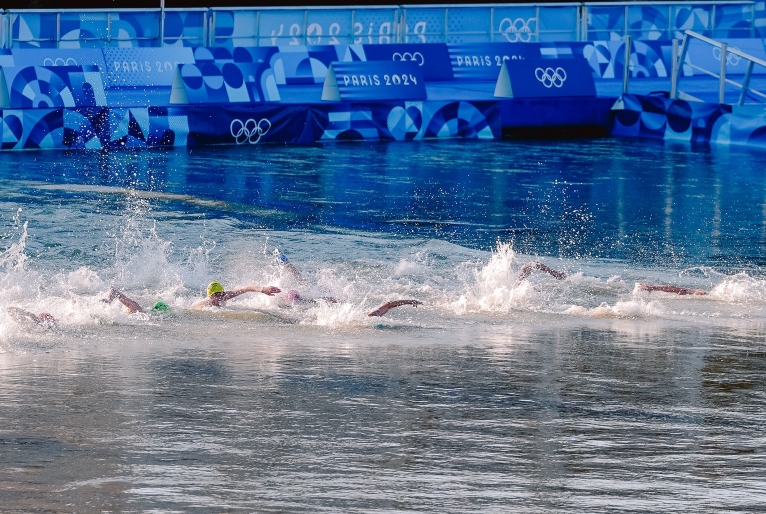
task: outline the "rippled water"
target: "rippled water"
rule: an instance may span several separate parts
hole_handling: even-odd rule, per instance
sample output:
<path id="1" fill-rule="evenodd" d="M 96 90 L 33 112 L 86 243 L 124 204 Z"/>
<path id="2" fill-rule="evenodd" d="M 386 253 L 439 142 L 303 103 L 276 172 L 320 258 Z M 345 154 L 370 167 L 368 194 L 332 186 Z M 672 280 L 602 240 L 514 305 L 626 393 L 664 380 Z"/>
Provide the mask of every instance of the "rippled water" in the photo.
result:
<path id="1" fill-rule="evenodd" d="M 763 425 L 766 420 L 766 280 L 762 274 L 766 236 L 766 153 L 626 140 L 552 142 L 459 142 L 239 148 L 106 154 L 42 152 L 0 153 L 0 511 L 338 511 L 345 512 L 757 511 L 766 499 Z M 190 310 L 213 278 L 230 287 L 251 282 L 299 291 L 305 298 L 335 297 L 339 302 L 289 303 L 284 296 L 244 295 L 222 309 Z M 171 306 L 170 314 L 130 314 L 117 302 L 101 303 L 112 285 L 147 307 L 161 299 Z M 57 317 L 55 331 L 19 324 L 5 310 L 9 305 Z M 520 283 L 516 273 L 532 258 L 568 274 L 561 282 L 539 271 Z M 710 294 L 692 297 L 638 290 L 641 282 L 699 288 Z M 379 318 L 365 315 L 384 301 L 403 298 L 422 300 L 422 307 L 400 307 Z M 306 280 L 295 279 L 273 256 L 284 252 Z"/>

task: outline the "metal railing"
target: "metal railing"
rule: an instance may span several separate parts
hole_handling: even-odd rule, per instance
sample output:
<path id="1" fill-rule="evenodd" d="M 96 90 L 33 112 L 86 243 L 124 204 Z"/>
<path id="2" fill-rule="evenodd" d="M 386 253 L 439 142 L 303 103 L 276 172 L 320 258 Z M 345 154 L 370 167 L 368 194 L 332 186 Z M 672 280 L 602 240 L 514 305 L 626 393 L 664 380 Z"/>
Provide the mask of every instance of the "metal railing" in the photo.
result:
<path id="1" fill-rule="evenodd" d="M 678 88 L 679 78 L 684 65 L 705 74 L 719 79 L 718 104 L 725 104 L 725 92 L 727 84 L 740 88 L 740 93 L 737 104 L 742 106 L 748 93 L 766 100 L 766 94 L 749 87 L 754 65 L 766 67 L 765 61 L 735 48 L 730 48 L 727 44 L 716 41 L 690 30 L 685 30 L 680 56 L 678 52 L 677 40 L 674 40 L 673 51 L 673 65 L 671 81 L 671 98 L 677 98 L 684 95 Z M 720 69 L 717 73 L 685 61 L 690 42 L 692 38 L 700 41 L 720 50 Z M 742 84 L 726 77 L 728 54 L 734 55 L 746 60 L 747 64 Z"/>

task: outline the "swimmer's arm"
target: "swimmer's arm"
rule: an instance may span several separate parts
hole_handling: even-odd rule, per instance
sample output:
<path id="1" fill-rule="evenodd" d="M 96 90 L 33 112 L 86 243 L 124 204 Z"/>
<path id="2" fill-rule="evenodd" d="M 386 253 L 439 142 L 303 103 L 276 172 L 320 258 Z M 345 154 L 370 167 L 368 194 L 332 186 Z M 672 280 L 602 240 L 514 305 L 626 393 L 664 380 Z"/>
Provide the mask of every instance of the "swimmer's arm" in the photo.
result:
<path id="1" fill-rule="evenodd" d="M 189 307 L 192 309 L 197 309 L 205 307 L 211 306 L 212 304 L 208 298 L 204 298 L 204 299 L 198 301 L 194 303 Z"/>
<path id="2" fill-rule="evenodd" d="M 232 290 L 224 292 L 220 301 L 226 301 L 249 292 L 259 292 L 271 296 L 282 291 L 278 288 L 273 286 L 245 285 L 247 286 L 241 286 Z"/>
<path id="3" fill-rule="evenodd" d="M 386 314 L 390 309 L 404 305 L 411 305 L 417 307 L 418 305 L 422 305 L 422 302 L 415 300 L 397 300 L 395 301 L 391 301 L 384 304 L 369 313 L 368 316 L 382 316 Z"/>
<path id="4" fill-rule="evenodd" d="M 639 290 L 648 292 L 657 291 L 672 293 L 680 295 L 707 295 L 705 291 L 698 289 L 694 289 L 676 286 L 666 285 L 655 285 L 642 283 L 638 283 L 638 288 Z"/>
<path id="5" fill-rule="evenodd" d="M 518 280 L 522 281 L 529 277 L 534 270 L 542 271 L 547 273 L 558 280 L 563 280 L 567 277 L 566 273 L 555 270 L 539 262 L 533 261 L 524 265 L 520 270 L 518 274 Z"/>
<path id="6" fill-rule="evenodd" d="M 31 322 L 38 324 L 41 322 L 38 316 L 28 311 L 15 307 L 8 307 L 7 311 L 10 316 L 14 318 L 14 320 L 20 323 Z"/>

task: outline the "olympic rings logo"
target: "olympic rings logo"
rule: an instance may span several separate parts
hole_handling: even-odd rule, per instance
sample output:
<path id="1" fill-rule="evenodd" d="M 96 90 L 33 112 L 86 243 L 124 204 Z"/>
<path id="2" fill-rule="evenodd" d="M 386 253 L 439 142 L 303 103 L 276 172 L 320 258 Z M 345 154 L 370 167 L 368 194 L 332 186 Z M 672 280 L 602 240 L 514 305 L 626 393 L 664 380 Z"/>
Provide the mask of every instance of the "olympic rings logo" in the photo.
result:
<path id="1" fill-rule="evenodd" d="M 46 57 L 43 62 L 43 66 L 78 66 L 77 62 L 74 58 L 70 57 L 65 60 L 60 57 L 56 58 L 55 60 L 49 57 Z"/>
<path id="2" fill-rule="evenodd" d="M 528 42 L 531 40 L 533 31 L 531 25 L 537 23 L 537 19 L 533 17 L 528 19 L 518 18 L 512 20 L 509 18 L 504 18 L 499 25 L 499 32 L 504 34 L 505 38 L 510 42 Z"/>
<path id="3" fill-rule="evenodd" d="M 554 68 L 548 67 L 544 69 L 539 67 L 535 69 L 535 76 L 537 80 L 541 82 L 544 87 L 549 88 L 553 87 L 560 88 L 562 87 L 567 78 L 566 71 L 560 67 Z"/>
<path id="4" fill-rule="evenodd" d="M 726 65 L 737 66 L 741 60 L 738 55 L 727 52 L 726 57 Z M 721 49 L 717 47 L 713 47 L 712 51 L 714 59 L 720 62 L 721 58 Z M 730 48 L 739 51 L 740 49 L 736 47 L 732 47 Z"/>
<path id="5" fill-rule="evenodd" d="M 262 136 L 266 134 L 271 127 L 271 123 L 268 119 L 264 118 L 257 122 L 252 118 L 245 121 L 238 119 L 234 119 L 230 125 L 230 134 L 234 137 L 237 144 L 245 144 L 243 143 L 255 144 L 259 142 Z"/>
<path id="6" fill-rule="evenodd" d="M 401 53 L 397 52 L 393 54 L 392 59 L 394 61 L 410 61 L 418 63 L 419 67 L 424 65 L 424 56 L 419 52 L 409 53 L 411 52 L 407 52 Z"/>

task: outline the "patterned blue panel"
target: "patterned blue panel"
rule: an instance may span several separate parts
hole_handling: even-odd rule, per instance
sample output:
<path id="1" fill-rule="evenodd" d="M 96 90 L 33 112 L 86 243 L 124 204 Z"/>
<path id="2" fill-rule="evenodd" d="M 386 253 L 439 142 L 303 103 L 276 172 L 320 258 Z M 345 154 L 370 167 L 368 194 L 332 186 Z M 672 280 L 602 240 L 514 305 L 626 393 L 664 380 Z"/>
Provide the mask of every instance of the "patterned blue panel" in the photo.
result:
<path id="1" fill-rule="evenodd" d="M 15 62 L 28 66 L 95 66 L 100 70 L 105 68 L 105 64 L 102 50 L 98 49 L 13 49 L 11 51 Z"/>
<path id="2" fill-rule="evenodd" d="M 719 119 L 731 113 L 731 106 L 679 100 L 672 100 L 663 96 L 648 95 L 644 96 L 625 94 L 613 108 L 613 120 L 612 135 L 617 136 L 644 137 L 658 139 L 669 139 L 703 143 L 721 139 L 718 134 Z"/>
<path id="3" fill-rule="evenodd" d="M 445 16 L 444 8 L 408 8 L 406 11 L 406 22 L 404 34 L 404 43 L 433 43 L 444 42 Z M 360 41 L 360 43 L 374 43 L 377 41 Z"/>
<path id="4" fill-rule="evenodd" d="M 351 44 L 353 40 L 353 28 L 352 24 L 353 16 L 351 9 L 340 9 L 336 10 L 308 10 L 306 24 L 306 45 L 332 45 Z"/>
<path id="5" fill-rule="evenodd" d="M 537 33 L 539 21 L 537 17 L 537 9 L 534 7 L 496 7 L 493 32 L 493 41 L 498 42 L 534 42 L 538 40 Z"/>
<path id="6" fill-rule="evenodd" d="M 305 44 L 304 23 L 304 11 L 298 10 L 277 10 L 273 11 L 261 11 L 260 15 L 259 32 L 261 36 L 259 43 L 262 46 L 301 46 Z"/>
<path id="7" fill-rule="evenodd" d="M 85 67 L 73 66 L 43 67 L 31 66 L 22 68 L 6 68 L 2 70 L 9 87 L 9 99 L 11 108 L 40 108 L 104 106 L 106 101 L 100 75 L 96 67 L 89 66 Z"/>
<path id="8" fill-rule="evenodd" d="M 636 78 L 659 77 L 669 77 L 672 69 L 672 52 L 671 41 L 633 41 L 631 45 L 630 64 L 630 76 Z M 594 76 L 607 79 L 622 79 L 625 68 L 625 50 L 624 43 L 620 41 L 597 41 L 585 44 L 582 54 L 588 61 L 594 72 Z"/>
<path id="9" fill-rule="evenodd" d="M 539 9 L 539 41 L 576 41 L 578 32 L 578 6 L 541 6 Z"/>
<path id="10" fill-rule="evenodd" d="M 189 122 L 186 108 L 154 107 L 148 107 L 149 125 L 149 130 L 146 138 L 147 146 L 151 148 L 156 147 L 184 147 L 188 145 L 189 127 Z M 217 107 L 212 107 L 211 111 L 217 109 Z"/>
<path id="11" fill-rule="evenodd" d="M 71 149 L 102 150 L 108 143 L 108 109 L 65 109 L 63 112 L 63 122 L 64 126 L 63 137 L 61 142 L 62 146 Z"/>
<path id="12" fill-rule="evenodd" d="M 164 46 L 200 46 L 205 44 L 204 35 L 205 13 L 201 11 L 193 11 L 187 12 L 179 10 L 165 10 L 164 37 Z"/>
<path id="13" fill-rule="evenodd" d="M 395 32 L 398 9 L 394 8 L 361 8 L 354 11 L 354 23 L 352 29 L 352 44 L 386 44 L 396 42 Z M 417 32 L 417 24 L 409 24 Z M 415 42 L 417 38 L 410 40 L 410 42 Z"/>
<path id="14" fill-rule="evenodd" d="M 489 7 L 450 7 L 448 11 L 447 34 L 446 43 L 469 43 L 490 42 L 491 22 L 491 11 Z"/>
<path id="15" fill-rule="evenodd" d="M 447 81 L 453 78 L 449 53 L 445 44 L 419 44 L 413 45 L 391 44 L 389 45 L 362 45 L 361 60 L 374 61 L 411 61 L 418 64 L 426 81 Z M 344 61 L 352 61 L 356 59 L 344 59 Z"/>
<path id="16" fill-rule="evenodd" d="M 711 38 L 712 34 L 712 5 L 675 5 L 672 6 L 673 16 L 673 27 L 675 30 L 673 37 L 678 39 L 682 39 L 684 30 L 691 30 Z"/>
<path id="17" fill-rule="evenodd" d="M 0 49 L 0 67 L 11 67 L 15 66 L 15 62 L 12 53 L 12 49 Z"/>
<path id="18" fill-rule="evenodd" d="M 62 12 L 60 15 L 60 48 L 99 48 L 103 46 L 107 36 L 107 32 L 108 18 L 107 13 L 99 12 Z"/>
<path id="19" fill-rule="evenodd" d="M 758 37 L 762 38 L 766 37 L 766 1 L 760 0 L 755 2 L 753 6 L 754 12 L 754 31 L 753 37 Z"/>
<path id="20" fill-rule="evenodd" d="M 625 6 L 595 6 L 591 5 L 587 7 L 588 16 L 587 21 L 587 38 L 590 40 L 617 40 L 622 38 L 625 31 Z"/>
<path id="21" fill-rule="evenodd" d="M 341 56 L 345 53 L 342 46 L 323 45 L 310 47 L 302 46 L 283 46 L 279 48 L 279 52 L 273 55 L 270 60 L 270 64 L 278 84 L 323 84 L 330 62 L 341 61 Z"/>
<path id="22" fill-rule="evenodd" d="M 693 64 L 716 74 L 720 72 L 721 60 L 721 49 L 691 38 L 687 55 L 687 62 Z M 720 42 L 725 43 L 732 49 L 736 49 L 765 61 L 766 53 L 762 39 L 721 39 Z M 742 75 L 746 72 L 747 61 L 734 54 L 727 53 L 726 62 L 726 75 Z M 684 66 L 684 76 L 695 75 L 705 75 L 703 72 Z M 761 66 L 753 66 L 752 74 L 766 74 L 766 68 Z"/>
<path id="23" fill-rule="evenodd" d="M 321 140 L 412 140 L 439 138 L 449 138 L 490 139 L 499 138 L 501 134 L 500 109 L 498 102 L 417 102 L 383 102 L 350 106 L 341 104 L 329 107 L 327 123 L 323 127 Z"/>
<path id="24" fill-rule="evenodd" d="M 266 99 L 261 87 L 261 79 L 264 74 L 272 74 L 267 64 L 244 64 L 207 62 L 208 63 L 179 65 L 181 84 L 174 84 L 171 102 L 180 104 L 183 96 L 187 104 L 212 103 L 224 104 L 229 103 L 258 102 Z M 176 89 L 183 87 L 183 94 L 176 99 Z"/>
<path id="25" fill-rule="evenodd" d="M 169 47 L 171 48 L 103 48 L 106 69 L 104 82 L 107 88 L 119 86 L 171 86 L 174 78 L 176 65 L 194 63 L 194 56 L 191 48 Z"/>
<path id="26" fill-rule="evenodd" d="M 47 109 L 21 110 L 5 109 L 0 112 L 0 122 L 2 126 L 2 141 L 0 146 L 4 149 L 38 149 L 43 148 L 48 149 L 61 148 L 64 134 L 63 111 L 59 109 L 53 110 Z"/>
<path id="27" fill-rule="evenodd" d="M 17 48 L 52 48 L 56 46 L 56 13 L 14 13 L 11 15 L 12 31 L 12 47 Z"/>
<path id="28" fill-rule="evenodd" d="M 216 10 L 213 14 L 215 19 L 214 46 L 223 46 L 229 48 L 240 46 L 248 47 L 253 46 L 260 46 L 256 36 L 255 38 L 257 22 L 258 11 L 222 11 Z"/>
<path id="29" fill-rule="evenodd" d="M 159 36 L 160 16 L 159 12 L 152 11 L 144 12 L 122 12 L 112 13 L 111 17 L 110 40 L 111 38 L 110 46 L 114 46 L 123 48 L 138 47 L 148 47 L 157 46 Z"/>
<path id="30" fill-rule="evenodd" d="M 651 40 L 670 39 L 669 5 L 649 5 L 645 6 L 628 6 L 628 30 L 630 35 L 635 39 Z"/>
<path id="31" fill-rule="evenodd" d="M 753 37 L 754 33 L 751 29 L 751 21 L 753 14 L 753 5 L 733 5 L 719 4 L 715 6 L 715 25 L 713 33 L 713 38 L 746 38 Z"/>

